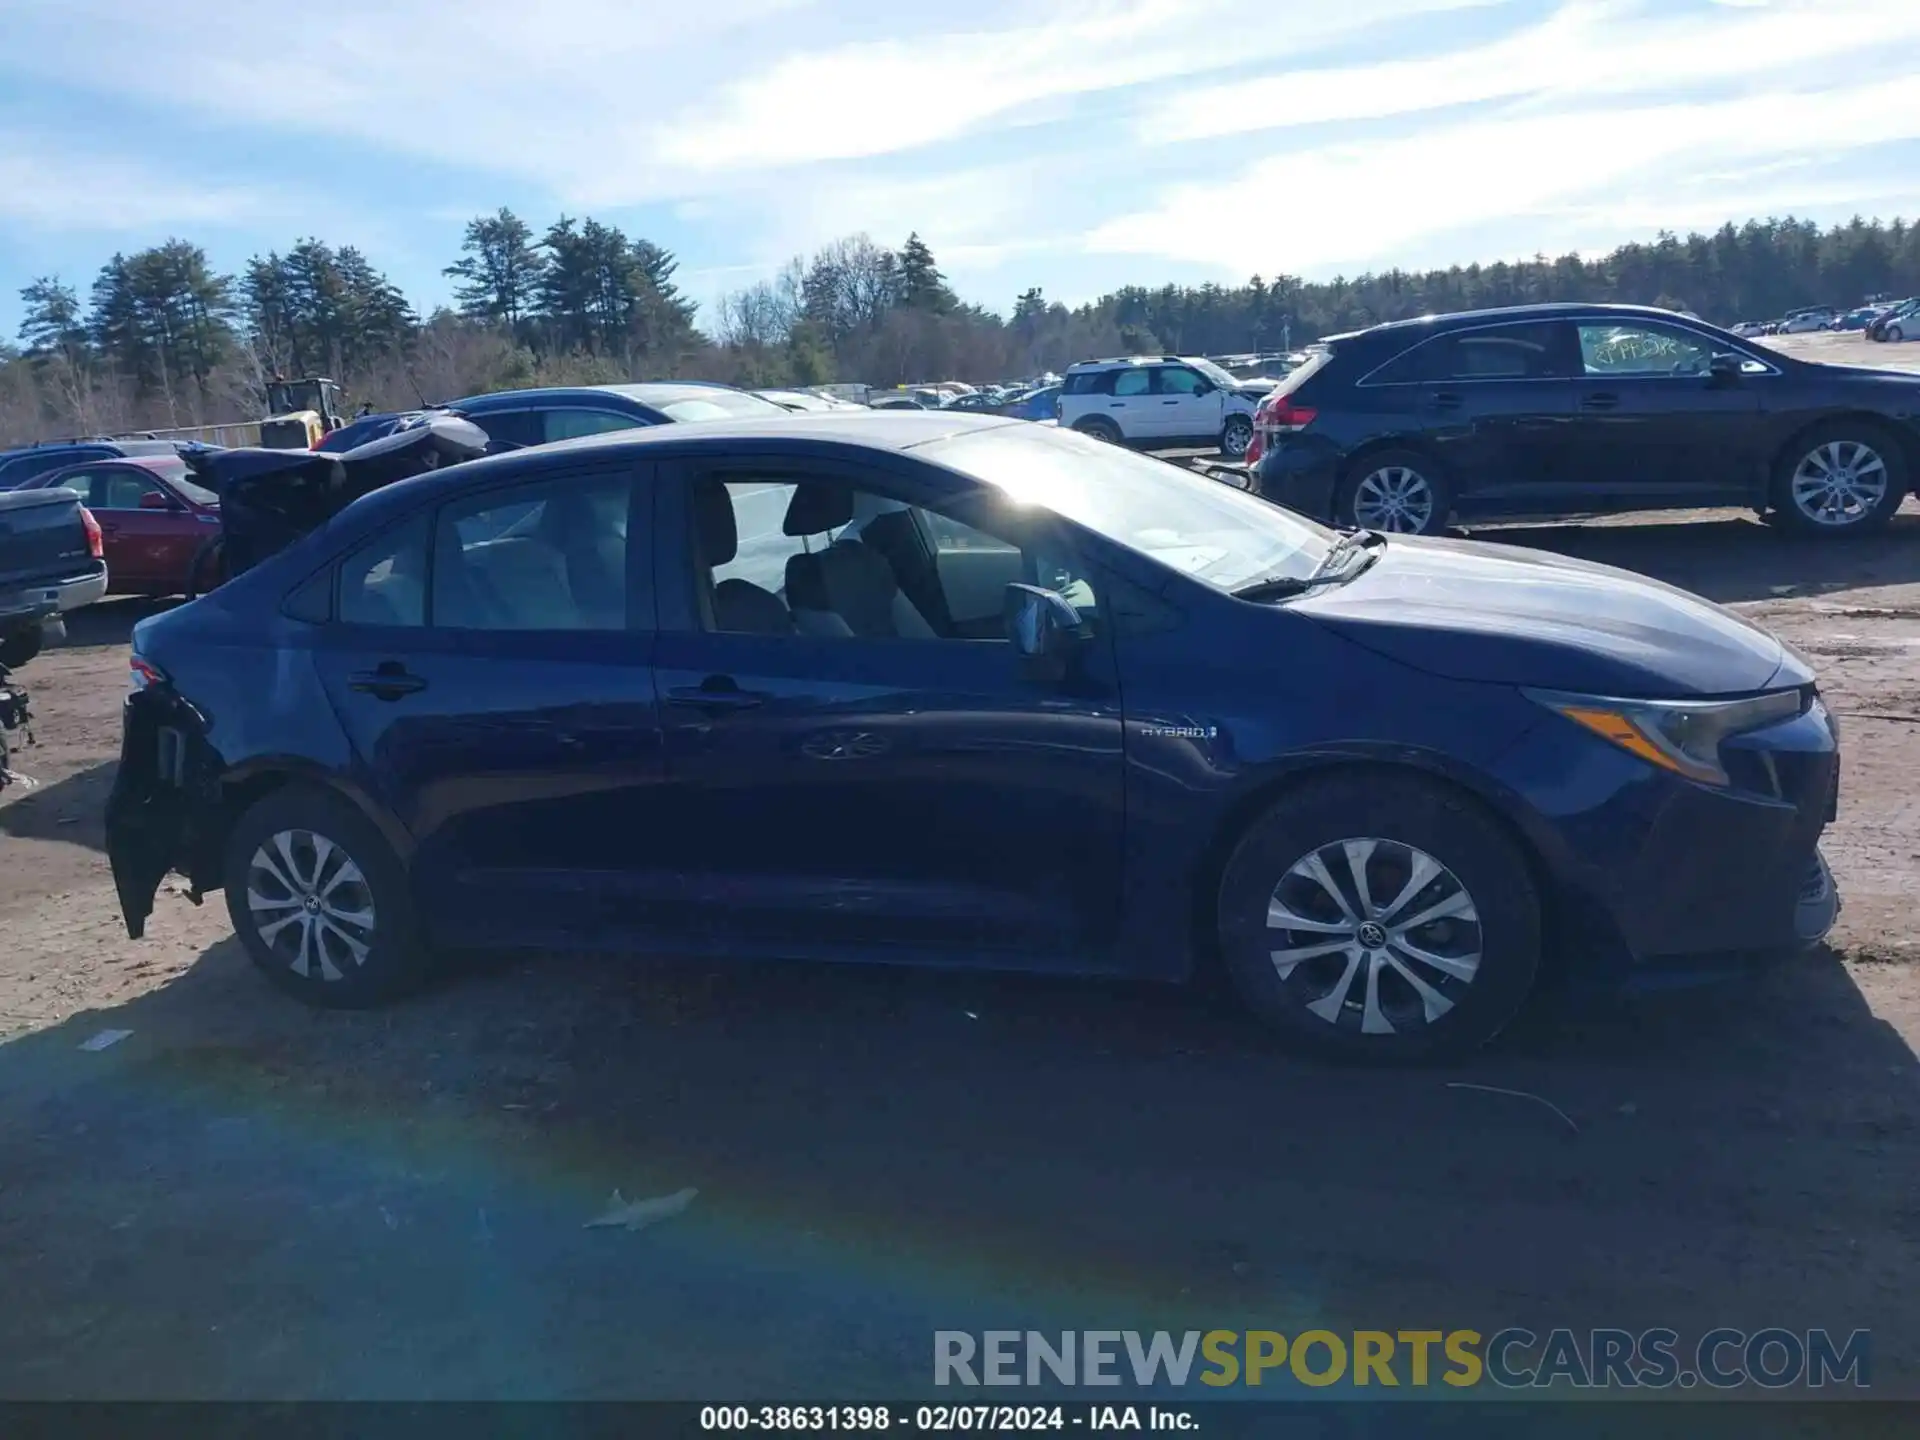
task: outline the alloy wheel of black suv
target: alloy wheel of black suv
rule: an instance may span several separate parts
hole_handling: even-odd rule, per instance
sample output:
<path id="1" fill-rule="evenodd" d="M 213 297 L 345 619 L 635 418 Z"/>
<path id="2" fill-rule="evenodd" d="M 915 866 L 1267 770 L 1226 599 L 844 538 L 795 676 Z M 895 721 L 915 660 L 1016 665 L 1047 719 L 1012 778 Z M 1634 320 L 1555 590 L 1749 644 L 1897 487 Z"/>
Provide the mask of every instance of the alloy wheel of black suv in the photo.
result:
<path id="1" fill-rule="evenodd" d="M 1361 458 L 1341 487 L 1337 510 L 1339 523 L 1387 533 L 1432 535 L 1444 532 L 1450 512 L 1451 493 L 1438 467 L 1429 458 L 1409 451 L 1389 450 Z"/>
<path id="2" fill-rule="evenodd" d="M 1898 441 L 1878 427 L 1849 420 L 1820 427 L 1784 451 L 1775 469 L 1772 495 L 1774 512 L 1782 524 L 1804 534 L 1866 533 L 1884 526 L 1899 508 L 1908 489 L 1909 478 Z"/>

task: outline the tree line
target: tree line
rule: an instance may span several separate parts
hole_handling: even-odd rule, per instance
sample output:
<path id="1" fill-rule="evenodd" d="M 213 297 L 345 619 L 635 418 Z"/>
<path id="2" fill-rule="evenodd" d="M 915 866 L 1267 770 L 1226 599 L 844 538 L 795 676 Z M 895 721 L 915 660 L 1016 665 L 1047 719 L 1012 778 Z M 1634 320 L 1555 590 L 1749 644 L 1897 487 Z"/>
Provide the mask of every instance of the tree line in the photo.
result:
<path id="1" fill-rule="evenodd" d="M 855 234 L 793 259 L 772 277 L 720 298 L 703 318 L 675 282 L 678 259 L 661 246 L 589 217 L 560 217 L 541 231 L 506 208 L 468 223 L 459 255 L 445 269 L 452 301 L 423 316 L 362 251 L 312 238 L 249 260 L 237 275 L 218 272 L 202 248 L 181 238 L 107 260 L 85 291 L 53 274 L 23 287 L 18 345 L 0 344 L 0 445 L 59 435 L 212 423 L 259 416 L 270 377 L 327 374 L 343 382 L 354 403 L 396 409 L 504 387 L 694 377 L 757 386 L 854 381 L 877 385 L 950 378 L 994 380 L 1059 370 L 1080 359 L 1116 353 L 1236 353 L 1301 345 L 1316 336 L 1421 314 L 1554 300 L 1653 303 L 1723 322 L 1774 317 L 1799 305 L 1856 303 L 1871 295 L 1920 293 L 1920 225 L 1857 218 L 1828 228 L 1789 216 L 1623 246 L 1598 259 L 1571 255 L 1416 272 L 1395 269 L 1312 283 L 1281 273 L 1237 286 L 1128 286 L 1071 308 L 1030 287 L 1002 314 L 956 297 L 927 242 L 914 233 L 896 249 Z"/>

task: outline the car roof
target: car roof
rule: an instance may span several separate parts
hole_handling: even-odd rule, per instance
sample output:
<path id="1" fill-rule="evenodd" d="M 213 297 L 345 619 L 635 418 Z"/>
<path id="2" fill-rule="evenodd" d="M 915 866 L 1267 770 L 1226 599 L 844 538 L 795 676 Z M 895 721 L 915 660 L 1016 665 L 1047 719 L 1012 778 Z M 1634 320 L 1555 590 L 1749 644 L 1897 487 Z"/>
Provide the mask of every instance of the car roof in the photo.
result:
<path id="1" fill-rule="evenodd" d="M 1638 319 L 1670 321 L 1689 318 L 1677 312 L 1645 305 L 1551 302 L 1526 305 L 1444 313 L 1385 322 L 1373 326 L 1326 336 L 1316 343 L 1327 344 L 1350 340 L 1360 336 L 1421 331 L 1440 333 L 1453 328 L 1509 321 L 1568 319 L 1608 319 L 1620 321 Z"/>
<path id="2" fill-rule="evenodd" d="M 650 406 L 662 400 L 697 393 L 704 390 L 732 390 L 736 388 L 703 380 L 554 387 L 540 387 L 484 393 L 446 403 L 448 408 L 478 410 L 542 405 L 571 401 L 595 401 L 611 396 Z"/>
<path id="3" fill-rule="evenodd" d="M 1080 362 L 1070 366 L 1066 373 L 1096 371 L 1101 369 L 1156 365 L 1175 363 L 1186 364 L 1205 357 L 1166 354 L 1160 355 L 1144 355 L 1138 355 L 1106 358 Z"/>

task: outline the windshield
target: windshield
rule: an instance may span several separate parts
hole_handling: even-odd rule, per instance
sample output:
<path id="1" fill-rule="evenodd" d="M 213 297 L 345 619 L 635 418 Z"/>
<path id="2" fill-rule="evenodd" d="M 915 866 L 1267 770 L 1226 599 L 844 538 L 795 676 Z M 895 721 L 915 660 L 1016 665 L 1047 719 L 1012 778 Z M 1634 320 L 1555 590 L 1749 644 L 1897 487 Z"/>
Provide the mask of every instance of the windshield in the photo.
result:
<path id="1" fill-rule="evenodd" d="M 1232 388 L 1241 383 L 1226 370 L 1210 361 L 1202 358 L 1196 358 L 1183 362 L 1213 382 L 1217 387 Z"/>
<path id="2" fill-rule="evenodd" d="M 916 455 L 999 487 L 1017 501 L 1041 506 L 1097 534 L 1229 593 L 1255 580 L 1282 577 L 1306 579 L 1333 545 L 1334 533 L 1295 514 L 1183 468 L 1072 432 L 1014 424 L 925 443 L 912 449 Z"/>
<path id="3" fill-rule="evenodd" d="M 163 478 L 187 500 L 200 505 L 219 505 L 219 495 L 190 479 L 190 472 L 184 460 L 173 459 L 149 467 Z"/>
<path id="4" fill-rule="evenodd" d="M 706 420 L 781 417 L 789 413 L 784 407 L 755 394 L 723 387 L 661 386 L 642 385 L 629 387 L 609 387 L 659 411 L 675 421 L 686 422 Z"/>

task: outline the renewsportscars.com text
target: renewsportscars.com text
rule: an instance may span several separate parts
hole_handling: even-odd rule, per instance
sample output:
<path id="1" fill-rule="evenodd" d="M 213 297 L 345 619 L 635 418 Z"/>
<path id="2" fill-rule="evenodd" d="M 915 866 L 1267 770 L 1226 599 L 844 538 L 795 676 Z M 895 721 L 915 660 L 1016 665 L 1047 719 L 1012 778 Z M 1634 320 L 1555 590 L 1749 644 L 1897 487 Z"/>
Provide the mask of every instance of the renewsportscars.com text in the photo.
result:
<path id="1" fill-rule="evenodd" d="M 1184 1386 L 1341 1385 L 1395 1387 L 1609 1388 L 1866 1387 L 1870 1384 L 1870 1332 L 1815 1329 L 1712 1330 L 1686 1344 L 1675 1330 L 1554 1329 L 1542 1334 L 1516 1327 L 1485 1334 L 1475 1330 L 1303 1331 L 1290 1335 L 1275 1331 L 935 1331 L 935 1384 L 943 1386 Z"/>

